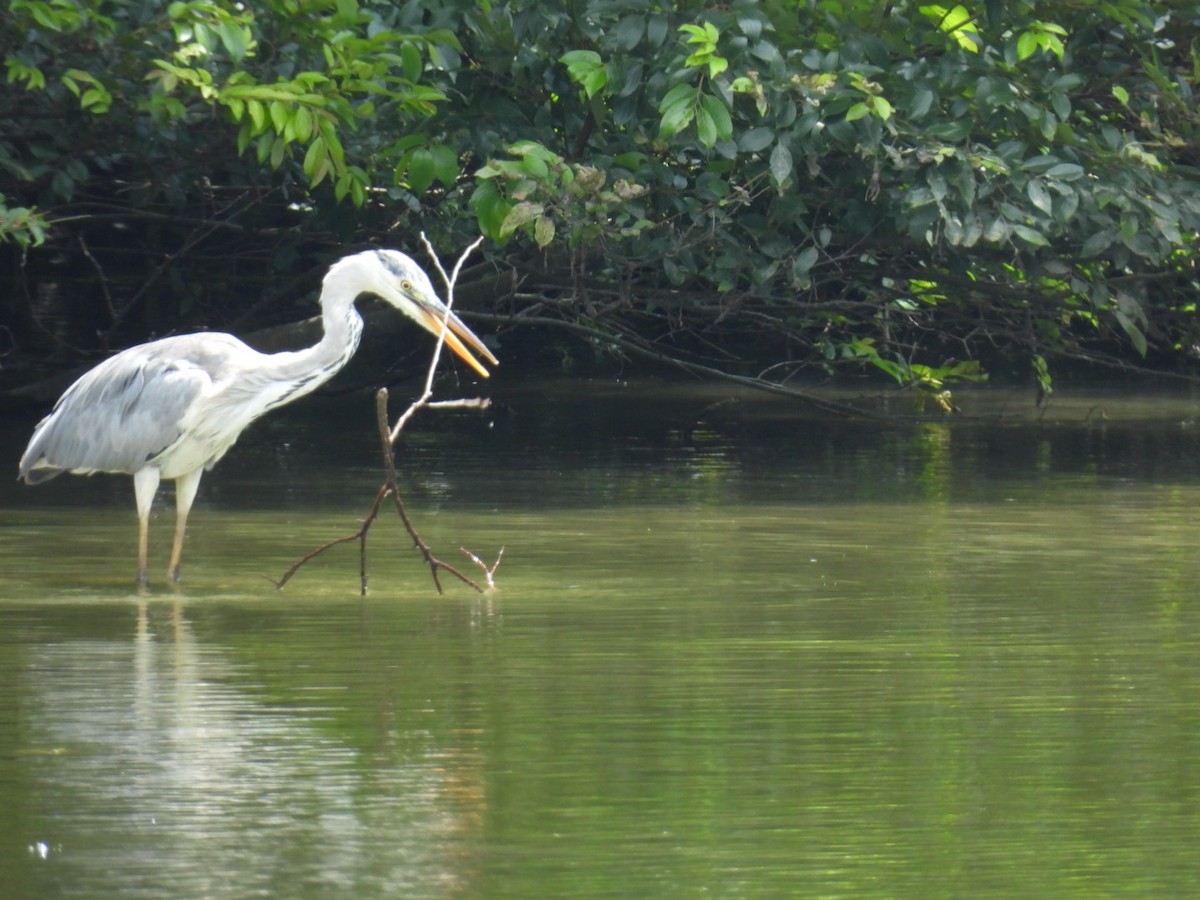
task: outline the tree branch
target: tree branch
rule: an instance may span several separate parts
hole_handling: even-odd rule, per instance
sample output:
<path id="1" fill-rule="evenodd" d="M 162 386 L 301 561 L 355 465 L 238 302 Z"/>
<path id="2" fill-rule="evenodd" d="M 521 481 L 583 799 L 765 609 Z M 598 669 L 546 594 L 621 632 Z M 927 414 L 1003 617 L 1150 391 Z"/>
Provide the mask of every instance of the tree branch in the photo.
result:
<path id="1" fill-rule="evenodd" d="M 382 503 L 390 497 L 405 530 L 429 567 L 438 595 L 444 594 L 438 572 L 447 572 L 482 594 L 486 590 L 455 567 L 438 558 L 417 530 L 407 512 L 398 490 L 394 446 L 403 429 L 418 411 L 426 407 L 487 409 L 489 402 L 485 397 L 432 402 L 433 383 L 444 342 L 453 301 L 453 289 L 465 259 L 482 243 L 482 236 L 469 246 L 459 258 L 451 274 L 447 275 L 426 237 L 422 232 L 421 239 L 447 287 L 446 311 L 428 370 L 423 392 L 392 425 L 388 409 L 389 390 L 381 387 L 376 394 L 375 416 L 385 479 L 357 532 L 330 541 L 307 554 L 290 567 L 275 584 L 280 589 L 306 564 L 333 547 L 357 540 L 360 546 L 360 592 L 365 597 L 369 578 L 366 544 L 368 533 L 378 517 Z M 494 588 L 493 576 L 501 558 L 489 569 L 472 556 L 487 574 L 488 589 Z"/>

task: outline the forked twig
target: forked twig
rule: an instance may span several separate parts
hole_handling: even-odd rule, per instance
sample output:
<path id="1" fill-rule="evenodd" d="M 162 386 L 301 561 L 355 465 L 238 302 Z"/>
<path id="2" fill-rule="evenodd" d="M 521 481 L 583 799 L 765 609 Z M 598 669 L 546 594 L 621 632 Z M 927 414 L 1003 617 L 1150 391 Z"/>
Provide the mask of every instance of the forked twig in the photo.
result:
<path id="1" fill-rule="evenodd" d="M 494 590 L 496 587 L 494 579 L 494 575 L 503 557 L 505 548 L 502 546 L 497 555 L 495 563 L 489 567 L 475 554 L 463 547 L 460 547 L 460 551 L 466 555 L 478 566 L 483 570 L 486 576 L 487 584 L 489 590 Z"/>
<path id="2" fill-rule="evenodd" d="M 368 588 L 367 535 L 376 520 L 386 499 L 391 498 L 404 528 L 430 569 L 435 587 L 440 596 L 443 592 L 438 571 L 446 571 L 482 594 L 485 589 L 455 567 L 439 559 L 413 525 L 398 491 L 394 446 L 403 429 L 416 413 L 425 407 L 486 409 L 490 402 L 484 398 L 432 401 L 434 379 L 448 328 L 448 318 L 453 302 L 453 288 L 466 258 L 482 243 L 482 237 L 473 242 L 458 259 L 451 275 L 447 275 L 426 236 L 422 232 L 421 239 L 446 285 L 446 312 L 428 370 L 423 392 L 392 425 L 388 411 L 388 391 L 384 387 L 376 392 L 376 420 L 385 477 L 368 512 L 355 533 L 330 541 L 311 551 L 291 566 L 275 584 L 280 590 L 306 564 L 333 547 L 358 540 L 360 547 L 360 593 L 365 596 Z M 470 554 L 486 573 L 488 588 L 495 588 L 493 576 L 503 554 L 503 550 L 490 570 L 477 558 Z"/>
<path id="3" fill-rule="evenodd" d="M 410 419 L 421 409 L 428 405 L 433 393 L 433 383 L 448 329 L 448 321 L 453 305 L 453 289 L 466 258 L 478 248 L 483 240 L 483 235 L 476 239 L 460 256 L 454 268 L 452 276 L 447 275 L 426 235 L 422 232 L 421 239 L 446 286 L 447 293 L 442 324 L 427 373 L 423 394 L 401 415 L 390 431 L 388 438 L 389 446 L 393 446 Z"/>

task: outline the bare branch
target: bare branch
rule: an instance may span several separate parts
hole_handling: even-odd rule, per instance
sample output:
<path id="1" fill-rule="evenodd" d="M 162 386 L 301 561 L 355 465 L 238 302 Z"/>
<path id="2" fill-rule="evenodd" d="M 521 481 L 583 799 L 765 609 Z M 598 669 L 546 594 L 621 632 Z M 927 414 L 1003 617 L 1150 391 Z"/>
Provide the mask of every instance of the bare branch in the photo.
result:
<path id="1" fill-rule="evenodd" d="M 389 488 L 386 483 L 380 489 L 373 504 L 358 530 L 352 534 L 332 540 L 311 551 L 291 566 L 279 580 L 270 579 L 277 589 L 282 589 L 293 576 L 306 564 L 336 546 L 357 540 L 361 543 L 360 556 L 363 565 L 360 571 L 362 595 L 366 593 L 367 583 L 365 565 L 365 541 L 367 532 L 377 517 L 383 501 L 387 495 Z"/>
<path id="2" fill-rule="evenodd" d="M 403 429 L 414 415 L 428 403 L 433 393 L 433 384 L 448 329 L 448 323 L 454 300 L 454 287 L 465 261 L 481 244 L 483 240 L 482 235 L 466 248 L 457 260 L 451 276 L 447 275 L 435 251 L 424 232 L 421 232 L 420 238 L 446 286 L 445 311 L 435 347 L 431 359 L 422 395 L 402 414 L 390 432 L 389 442 L 393 446 Z"/>
<path id="3" fill-rule="evenodd" d="M 467 556 L 486 573 L 487 585 L 489 590 L 495 590 L 494 574 L 500 563 L 503 557 L 505 547 L 502 546 L 499 551 L 495 562 L 490 568 L 475 554 L 463 547 L 459 548 Z"/>
<path id="4" fill-rule="evenodd" d="M 388 409 L 389 392 L 381 387 L 376 394 L 376 421 L 384 471 L 384 480 L 366 517 L 356 533 L 329 542 L 312 551 L 289 568 L 275 585 L 281 589 L 303 565 L 335 546 L 355 540 L 359 540 L 361 593 L 366 596 L 368 584 L 368 570 L 366 544 L 367 534 L 378 517 L 382 502 L 390 496 L 403 526 L 430 569 L 434 584 L 439 595 L 443 593 L 438 572 L 445 571 L 482 594 L 485 589 L 453 566 L 437 558 L 430 547 L 421 537 L 408 515 L 398 490 L 394 446 L 402 430 L 417 412 L 425 407 L 486 409 L 491 404 L 487 398 L 463 399 L 431 402 L 434 378 L 447 331 L 454 285 L 466 259 L 482 243 L 482 236 L 469 246 L 458 259 L 451 275 L 447 276 L 426 236 L 422 233 L 421 238 L 447 287 L 446 312 L 430 364 L 423 392 L 392 425 Z M 495 589 L 493 576 L 503 554 L 503 548 L 491 569 L 476 559 L 486 573 L 488 588 Z"/>
<path id="5" fill-rule="evenodd" d="M 437 401 L 431 401 L 426 404 L 426 407 L 432 409 L 462 409 L 485 410 L 490 408 L 491 402 L 490 398 L 465 398 L 453 400 Z"/>

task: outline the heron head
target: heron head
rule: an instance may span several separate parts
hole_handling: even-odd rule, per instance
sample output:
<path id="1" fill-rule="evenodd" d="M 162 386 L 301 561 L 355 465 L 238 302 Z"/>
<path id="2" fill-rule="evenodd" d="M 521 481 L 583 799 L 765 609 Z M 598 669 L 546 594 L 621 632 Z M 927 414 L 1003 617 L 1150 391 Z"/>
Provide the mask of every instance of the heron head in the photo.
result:
<path id="1" fill-rule="evenodd" d="M 404 253 L 393 250 L 374 250 L 358 254 L 348 259 L 361 262 L 364 271 L 362 290 L 379 296 L 435 336 L 444 334 L 444 343 L 465 362 L 484 378 L 490 374 L 476 356 L 476 352 L 494 366 L 499 362 L 485 345 L 438 296 L 426 272 L 412 259 Z"/>

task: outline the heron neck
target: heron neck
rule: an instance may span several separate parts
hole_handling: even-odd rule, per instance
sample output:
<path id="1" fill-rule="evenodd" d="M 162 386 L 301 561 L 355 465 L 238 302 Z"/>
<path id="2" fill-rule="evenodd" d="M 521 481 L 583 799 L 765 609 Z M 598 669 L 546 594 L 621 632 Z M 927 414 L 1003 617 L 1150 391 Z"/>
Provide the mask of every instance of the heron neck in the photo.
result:
<path id="1" fill-rule="evenodd" d="M 363 322 L 354 305 L 358 292 L 353 285 L 331 284 L 327 278 L 321 297 L 323 334 L 318 343 L 304 350 L 270 355 L 270 378 L 273 383 L 285 387 L 268 405 L 267 409 L 281 405 L 311 392 L 331 378 L 346 365 L 357 349 L 361 338 Z"/>
<path id="2" fill-rule="evenodd" d="M 354 304 L 356 294 L 340 297 L 332 303 L 326 297 L 322 297 L 322 314 L 323 334 L 321 340 L 309 350 L 310 358 L 304 362 L 311 366 L 309 372 L 318 376 L 318 384 L 329 379 L 347 364 L 358 348 L 363 330 L 363 321 Z"/>

